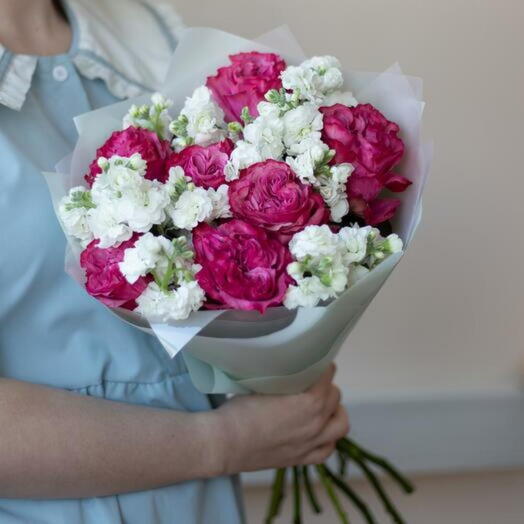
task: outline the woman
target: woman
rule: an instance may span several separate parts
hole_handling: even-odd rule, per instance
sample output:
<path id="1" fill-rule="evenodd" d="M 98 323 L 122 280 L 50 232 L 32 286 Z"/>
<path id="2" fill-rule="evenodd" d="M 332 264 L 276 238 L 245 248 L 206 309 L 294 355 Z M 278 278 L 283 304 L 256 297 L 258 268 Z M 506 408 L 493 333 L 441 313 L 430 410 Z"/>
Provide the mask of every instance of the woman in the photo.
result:
<path id="1" fill-rule="evenodd" d="M 158 87 L 182 24 L 168 0 L 78 0 L 60 3 L 52 0 L 0 0 L 0 216 L 1 222 L 0 285 L 0 523 L 47 523 L 234 524 L 244 521 L 234 476 L 238 472 L 322 461 L 333 451 L 334 442 L 348 431 L 347 417 L 341 406 L 339 390 L 332 384 L 332 369 L 306 394 L 282 397 L 253 396 L 235 399 L 213 411 L 208 398 L 195 390 L 179 357 L 172 362 L 156 341 L 120 321 L 78 287 L 63 271 L 64 243 L 41 172 L 50 169 L 73 148 L 76 137 L 72 119 L 76 115 Z"/>

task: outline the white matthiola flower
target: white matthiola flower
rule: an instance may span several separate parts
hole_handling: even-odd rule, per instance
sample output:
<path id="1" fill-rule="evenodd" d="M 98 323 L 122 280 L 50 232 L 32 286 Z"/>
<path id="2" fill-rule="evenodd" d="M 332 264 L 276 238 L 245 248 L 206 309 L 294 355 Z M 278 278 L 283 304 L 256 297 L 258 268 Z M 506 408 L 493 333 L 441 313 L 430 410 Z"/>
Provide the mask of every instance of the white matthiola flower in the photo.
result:
<path id="1" fill-rule="evenodd" d="M 372 228 L 368 240 L 368 248 L 366 262 L 368 268 L 372 268 L 390 255 L 396 253 L 401 252 L 403 248 L 403 242 L 397 234 L 391 234 L 385 240 L 380 234 L 379 230 L 375 228 Z"/>
<path id="2" fill-rule="evenodd" d="M 358 102 L 351 91 L 335 91 L 325 96 L 322 102 L 322 105 L 327 106 L 331 106 L 336 104 L 340 104 L 344 105 L 348 107 L 352 107 L 358 105 Z"/>
<path id="3" fill-rule="evenodd" d="M 213 209 L 209 220 L 216 220 L 222 218 L 229 218 L 232 216 L 230 206 L 228 194 L 228 185 L 222 183 L 217 189 L 209 188 L 207 191 L 209 196 L 211 200 Z"/>
<path id="4" fill-rule="evenodd" d="M 314 57 L 304 62 L 299 66 L 289 66 L 282 74 L 282 79 L 283 87 L 287 90 L 291 90 L 301 99 L 320 104 L 327 94 L 340 89 L 344 82 L 340 63 L 335 57 L 329 56 L 323 57 Z"/>
<path id="5" fill-rule="evenodd" d="M 205 147 L 222 140 L 226 137 L 227 133 L 225 129 L 224 114 L 222 110 L 213 100 L 211 91 L 205 86 L 201 86 L 194 91 L 191 97 L 187 98 L 184 106 L 181 112 L 181 116 L 183 120 L 185 134 L 183 138 L 188 137 L 196 144 Z"/>
<path id="6" fill-rule="evenodd" d="M 323 116 L 319 111 L 317 106 L 311 103 L 305 103 L 285 113 L 282 119 L 284 124 L 284 132 L 283 137 L 285 145 L 293 155 L 296 147 L 300 151 L 299 144 L 305 140 L 314 141 L 320 141 L 320 132 L 323 127 Z"/>
<path id="7" fill-rule="evenodd" d="M 331 217 L 334 222 L 340 222 L 344 216 L 348 214 L 349 210 L 349 205 L 347 197 L 346 186 L 347 180 L 355 168 L 349 163 L 345 163 L 330 167 L 327 174 L 321 173 L 316 179 L 316 185 L 321 195 L 331 211 Z"/>
<path id="8" fill-rule="evenodd" d="M 93 240 L 93 235 L 89 227 L 88 216 L 89 211 L 94 207 L 89 190 L 81 186 L 71 188 L 68 195 L 61 199 L 58 209 L 58 213 L 66 234 L 79 240 L 82 246 L 85 247 Z"/>
<path id="9" fill-rule="evenodd" d="M 88 212 L 88 223 L 94 237 L 99 240 L 98 248 L 107 248 L 128 240 L 132 237 L 133 233 L 132 229 L 126 224 L 121 222 L 114 212 L 110 205 L 100 205 Z"/>
<path id="10" fill-rule="evenodd" d="M 316 175 L 315 173 L 318 167 L 322 162 L 329 151 L 329 147 L 320 140 L 312 140 L 301 154 L 295 157 L 287 157 L 286 161 L 301 180 L 302 182 L 315 185 L 317 184 Z M 305 140 L 302 144 L 306 144 Z"/>
<path id="11" fill-rule="evenodd" d="M 368 239 L 372 231 L 370 226 L 361 227 L 356 224 L 351 227 L 344 227 L 339 231 L 338 236 L 343 244 L 346 251 L 344 258 L 347 264 L 358 263 L 363 262 L 367 255 Z"/>
<path id="12" fill-rule="evenodd" d="M 329 290 L 330 289 L 323 285 L 319 278 L 316 276 L 312 276 L 301 280 L 297 286 L 290 286 L 288 289 L 283 302 L 285 307 L 289 309 L 294 309 L 298 307 L 313 307 L 317 306 L 319 302 L 329 299 L 331 295 Z"/>
<path id="13" fill-rule="evenodd" d="M 387 252 L 393 254 L 401 252 L 403 249 L 403 242 L 397 234 L 390 234 L 386 239 L 384 246 Z"/>
<path id="14" fill-rule="evenodd" d="M 332 232 L 328 225 L 324 225 L 320 226 L 310 225 L 300 232 L 294 235 L 289 244 L 290 251 L 295 259 L 300 260 L 309 256 L 313 258 L 327 256 L 336 256 L 340 251 L 341 246 L 338 236 Z"/>
<path id="15" fill-rule="evenodd" d="M 283 120 L 272 115 L 267 116 L 261 115 L 244 128 L 244 140 L 249 143 L 255 146 L 263 160 L 270 159 L 279 159 L 282 155 L 284 151 L 283 137 L 284 129 Z"/>
<path id="16" fill-rule="evenodd" d="M 131 238 L 132 232 L 144 233 L 150 230 L 153 225 L 162 223 L 166 217 L 165 210 L 171 201 L 162 183 L 145 179 L 146 164 L 138 153 L 129 158 L 115 156 L 110 159 L 100 158 L 99 164 L 103 171 L 94 181 L 91 192 L 93 202 L 96 207 L 89 212 L 88 221 L 95 238 L 101 239 L 101 247 L 107 247 Z"/>
<path id="17" fill-rule="evenodd" d="M 141 296 L 137 298 L 138 307 L 134 310 L 152 321 L 161 322 L 184 320 L 188 318 L 192 311 L 197 311 L 203 305 L 205 298 L 205 293 L 195 280 L 188 282 L 184 282 L 176 289 L 165 291 L 160 288 L 155 282 L 150 283 Z"/>
<path id="18" fill-rule="evenodd" d="M 213 211 L 213 202 L 207 191 L 199 186 L 191 190 L 184 191 L 180 196 L 174 205 L 170 213 L 171 218 L 175 227 L 182 229 L 192 230 L 201 222 L 208 221 L 212 215 Z"/>
<path id="19" fill-rule="evenodd" d="M 243 140 L 237 142 L 236 146 L 231 155 L 225 169 L 225 177 L 227 181 L 231 181 L 237 179 L 241 170 L 251 165 L 262 161 L 262 157 L 256 146 Z"/>
<path id="20" fill-rule="evenodd" d="M 134 284 L 139 278 L 144 276 L 159 266 L 164 267 L 167 265 L 167 258 L 173 256 L 174 248 L 172 242 L 163 236 L 155 236 L 150 233 L 146 233 L 139 238 L 135 243 L 134 247 L 126 249 L 124 255 L 124 259 L 119 265 L 120 270 L 130 284 Z"/>
<path id="21" fill-rule="evenodd" d="M 130 109 L 123 119 L 123 130 L 131 126 L 144 128 L 157 133 L 161 138 L 170 139 L 171 135 L 169 129 L 172 119 L 168 111 L 173 103 L 171 100 L 167 99 L 160 93 L 154 93 L 151 98 L 151 105 L 146 104 L 141 106 L 132 105 Z"/>

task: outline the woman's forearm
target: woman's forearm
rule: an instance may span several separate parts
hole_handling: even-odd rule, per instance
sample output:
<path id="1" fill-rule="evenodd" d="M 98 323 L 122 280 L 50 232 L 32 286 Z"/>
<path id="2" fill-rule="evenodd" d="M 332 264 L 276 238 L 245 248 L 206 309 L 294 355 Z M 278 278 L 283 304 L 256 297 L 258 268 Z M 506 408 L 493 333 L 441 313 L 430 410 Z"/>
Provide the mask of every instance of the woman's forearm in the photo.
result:
<path id="1" fill-rule="evenodd" d="M 0 378 L 0 498 L 82 498 L 151 489 L 192 479 L 213 477 L 222 474 L 224 459 L 218 417 L 213 412 L 194 414 L 131 405 L 86 397 L 63 391 Z"/>

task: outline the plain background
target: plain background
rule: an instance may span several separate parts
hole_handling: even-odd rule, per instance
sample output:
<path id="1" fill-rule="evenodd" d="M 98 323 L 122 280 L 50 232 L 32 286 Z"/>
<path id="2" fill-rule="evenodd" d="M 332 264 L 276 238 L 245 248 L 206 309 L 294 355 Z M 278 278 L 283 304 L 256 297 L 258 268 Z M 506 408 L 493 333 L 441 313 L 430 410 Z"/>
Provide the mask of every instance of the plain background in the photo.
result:
<path id="1" fill-rule="evenodd" d="M 522 231 L 524 187 L 523 157 L 524 89 L 524 2 L 517 0 L 329 0 L 318 2 L 304 0 L 178 0 L 179 9 L 188 24 L 218 27 L 250 38 L 287 22 L 307 53 L 337 55 L 346 67 L 379 72 L 398 60 L 405 72 L 424 78 L 427 109 L 424 134 L 435 141 L 435 159 L 424 202 L 424 217 L 412 248 L 353 333 L 339 359 L 339 383 L 352 398 L 378 398 L 399 395 L 419 395 L 497 393 L 518 389 L 524 373 L 524 244 Z M 421 497 L 406 505 L 410 524 L 510 524 L 524 522 L 524 504 L 518 494 L 524 495 L 524 474 L 497 475 L 488 472 L 470 477 L 421 479 Z M 260 522 L 261 493 L 256 491 L 247 496 L 253 522 Z M 324 522 L 336 522 L 328 516 Z"/>

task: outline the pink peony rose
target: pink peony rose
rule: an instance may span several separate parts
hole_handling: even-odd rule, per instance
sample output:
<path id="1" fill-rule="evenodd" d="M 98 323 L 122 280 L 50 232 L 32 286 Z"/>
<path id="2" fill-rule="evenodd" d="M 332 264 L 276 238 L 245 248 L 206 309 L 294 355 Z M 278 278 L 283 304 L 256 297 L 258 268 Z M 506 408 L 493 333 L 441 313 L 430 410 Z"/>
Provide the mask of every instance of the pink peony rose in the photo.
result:
<path id="1" fill-rule="evenodd" d="M 85 286 L 88 293 L 109 307 L 113 308 L 120 307 L 132 310 L 137 306 L 135 301 L 143 292 L 148 284 L 148 278 L 139 278 L 135 284 L 129 284 L 119 269 L 119 263 L 123 260 L 125 250 L 134 246 L 139 235 L 135 235 L 132 239 L 122 243 L 120 246 L 103 249 L 97 247 L 98 240 L 92 241 L 81 254 L 80 261 L 81 267 L 85 270 L 87 280 Z"/>
<path id="2" fill-rule="evenodd" d="M 183 168 L 186 176 L 190 177 L 197 186 L 202 187 L 206 189 L 211 188 L 216 189 L 221 185 L 226 183 L 224 169 L 234 148 L 234 144 L 231 140 L 227 139 L 223 141 L 207 147 L 195 145 L 185 148 L 179 153 L 174 153 L 171 157 L 168 163 L 168 169 L 175 166 L 179 166 Z"/>
<path id="3" fill-rule="evenodd" d="M 268 307 L 281 305 L 287 289 L 293 282 L 286 269 L 292 258 L 287 248 L 275 239 L 271 238 L 264 230 L 240 220 L 233 219 L 215 228 L 202 222 L 193 232 L 193 240 L 197 263 L 203 267 L 195 276 L 210 301 L 205 306 L 211 309 L 226 309 L 255 310 L 264 313 Z"/>
<path id="4" fill-rule="evenodd" d="M 280 89 L 282 85 L 280 75 L 286 67 L 285 61 L 275 54 L 269 53 L 250 52 L 230 55 L 231 65 L 219 69 L 216 76 L 208 77 L 206 85 L 212 92 L 217 102 L 223 109 L 227 121 L 240 121 L 242 109 L 248 106 L 251 116 L 258 116 L 257 104 L 263 100 L 266 92 L 272 89 Z"/>
<path id="5" fill-rule="evenodd" d="M 348 180 L 347 189 L 352 211 L 365 219 L 368 224 L 375 225 L 392 218 L 400 202 L 391 198 L 383 199 L 377 198 L 384 188 L 397 192 L 403 192 L 411 183 L 408 179 L 391 171 L 402 159 L 404 151 L 404 144 L 398 135 L 399 131 L 398 125 L 389 121 L 375 108 L 369 104 L 352 107 L 338 104 L 320 109 L 324 116 L 323 141 L 337 153 L 331 163 L 336 164 L 348 162 L 355 166 L 355 171 Z"/>
<path id="6" fill-rule="evenodd" d="M 242 171 L 239 178 L 231 183 L 229 191 L 230 204 L 234 216 L 263 228 L 277 236 L 281 242 L 286 243 L 296 233 L 308 226 L 328 223 L 330 214 L 321 195 L 314 190 L 312 186 L 303 184 L 292 170 L 288 164 L 274 160 L 268 160 L 253 165 Z"/>
<path id="7" fill-rule="evenodd" d="M 136 153 L 140 153 L 142 157 L 147 163 L 147 171 L 146 178 L 150 180 L 158 180 L 162 182 L 166 181 L 168 177 L 168 170 L 166 167 L 166 162 L 172 152 L 171 146 L 169 141 L 160 139 L 157 134 L 142 128 L 136 128 L 131 126 L 124 130 L 114 132 L 101 148 L 97 150 L 95 160 L 90 164 L 89 173 L 85 175 L 85 180 L 91 188 L 95 178 L 102 172 L 97 162 L 100 157 L 110 158 L 115 155 L 124 157 L 128 157 Z"/>

